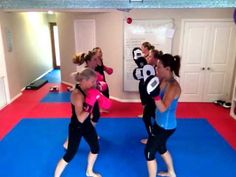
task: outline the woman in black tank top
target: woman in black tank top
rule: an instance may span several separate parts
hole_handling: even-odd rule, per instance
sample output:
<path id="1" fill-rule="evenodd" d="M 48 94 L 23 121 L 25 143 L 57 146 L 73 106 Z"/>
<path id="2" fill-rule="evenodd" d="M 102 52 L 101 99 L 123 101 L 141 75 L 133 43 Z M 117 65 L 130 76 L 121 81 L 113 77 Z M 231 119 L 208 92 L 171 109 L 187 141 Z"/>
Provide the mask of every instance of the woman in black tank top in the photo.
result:
<path id="1" fill-rule="evenodd" d="M 54 177 L 60 177 L 68 163 L 72 160 L 76 153 L 80 143 L 82 137 L 84 137 L 90 148 L 90 151 L 88 155 L 88 163 L 86 172 L 86 176 L 101 177 L 101 175 L 93 171 L 93 167 L 97 157 L 99 150 L 99 145 L 96 131 L 90 120 L 90 113 L 84 110 L 83 106 L 86 95 L 87 90 L 94 87 L 96 83 L 96 74 L 94 70 L 88 68 L 84 70 L 79 74 L 78 72 L 75 76 L 75 79 L 78 83 L 75 88 L 71 94 L 71 102 L 72 112 L 71 121 L 69 125 L 69 137 L 68 148 L 62 159 L 59 161 L 55 170 Z"/>

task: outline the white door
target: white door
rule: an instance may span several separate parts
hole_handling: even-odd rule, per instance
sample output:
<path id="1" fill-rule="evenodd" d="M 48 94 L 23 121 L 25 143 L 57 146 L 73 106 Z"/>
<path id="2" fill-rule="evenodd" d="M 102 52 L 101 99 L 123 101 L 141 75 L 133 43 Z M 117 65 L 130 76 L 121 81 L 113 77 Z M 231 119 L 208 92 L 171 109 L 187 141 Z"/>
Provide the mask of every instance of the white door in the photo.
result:
<path id="1" fill-rule="evenodd" d="M 206 81 L 204 95 L 204 101 L 210 101 L 218 99 L 230 100 L 230 93 L 232 86 L 233 73 L 236 53 L 236 30 L 234 22 L 212 22 L 211 26 L 209 43 L 210 42 L 208 54 L 208 58 L 206 66 Z"/>
<path id="2" fill-rule="evenodd" d="M 181 101 L 211 102 L 216 99 L 229 99 L 233 72 L 233 68 L 235 60 L 235 49 L 236 45 L 235 36 L 236 32 L 233 22 L 223 21 L 199 21 L 184 20 L 183 24 L 182 37 L 183 42 L 182 42 L 180 55 L 182 56 L 181 71 L 180 84 L 181 82 L 182 90 Z"/>
<path id="3" fill-rule="evenodd" d="M 5 106 L 6 106 L 9 101 L 9 93 L 7 79 L 5 64 L 5 59 L 3 43 L 2 36 L 1 25 L 0 28 L 0 109 L 1 109 Z"/>
<path id="4" fill-rule="evenodd" d="M 91 19 L 87 20 L 75 20 L 74 23 L 75 41 L 75 48 L 76 52 L 87 52 L 95 47 L 96 47 L 95 24 L 95 20 Z"/>

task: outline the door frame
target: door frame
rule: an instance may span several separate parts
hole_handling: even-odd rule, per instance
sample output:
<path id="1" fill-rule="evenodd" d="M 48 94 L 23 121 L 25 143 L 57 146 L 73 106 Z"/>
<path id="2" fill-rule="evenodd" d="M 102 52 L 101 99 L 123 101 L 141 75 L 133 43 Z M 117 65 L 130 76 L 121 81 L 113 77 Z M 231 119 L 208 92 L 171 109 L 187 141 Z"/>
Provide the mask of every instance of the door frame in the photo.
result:
<path id="1" fill-rule="evenodd" d="M 56 69 L 60 69 L 60 66 L 57 66 L 56 62 L 56 58 L 55 45 L 54 33 L 53 28 L 54 26 L 58 26 L 57 25 L 55 22 L 51 22 L 49 23 L 50 31 L 51 42 L 52 54 L 52 60 L 53 68 Z"/>

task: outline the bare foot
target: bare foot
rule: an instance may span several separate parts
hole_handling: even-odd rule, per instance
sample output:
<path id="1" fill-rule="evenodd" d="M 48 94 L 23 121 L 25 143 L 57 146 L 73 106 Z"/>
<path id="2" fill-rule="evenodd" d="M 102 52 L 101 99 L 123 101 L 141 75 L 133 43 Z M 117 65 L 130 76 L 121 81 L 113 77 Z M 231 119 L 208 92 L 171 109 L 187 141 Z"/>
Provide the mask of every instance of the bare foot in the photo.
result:
<path id="1" fill-rule="evenodd" d="M 143 144 L 147 144 L 148 139 L 141 139 L 140 143 L 141 142 Z"/>
<path id="2" fill-rule="evenodd" d="M 160 172 L 159 171 L 158 176 L 169 177 L 176 177 L 176 174 L 173 172 L 162 172 L 164 171 Z"/>
<path id="3" fill-rule="evenodd" d="M 89 172 L 91 173 L 86 172 L 86 176 L 89 177 L 102 177 L 99 173 Z"/>
<path id="4" fill-rule="evenodd" d="M 138 115 L 139 118 L 142 118 L 143 116 L 143 114 Z"/>

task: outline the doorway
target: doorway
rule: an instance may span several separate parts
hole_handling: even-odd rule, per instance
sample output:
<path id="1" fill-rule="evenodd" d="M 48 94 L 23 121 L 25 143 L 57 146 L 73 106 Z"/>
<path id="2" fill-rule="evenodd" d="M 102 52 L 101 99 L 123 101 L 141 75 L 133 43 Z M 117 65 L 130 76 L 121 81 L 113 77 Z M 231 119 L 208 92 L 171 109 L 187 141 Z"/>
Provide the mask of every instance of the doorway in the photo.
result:
<path id="1" fill-rule="evenodd" d="M 53 65 L 53 69 L 60 69 L 60 57 L 59 42 L 58 31 L 58 27 L 56 23 L 49 23 L 50 27 L 51 44 L 52 48 L 52 56 L 53 62 L 52 60 Z"/>

